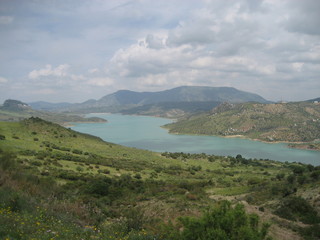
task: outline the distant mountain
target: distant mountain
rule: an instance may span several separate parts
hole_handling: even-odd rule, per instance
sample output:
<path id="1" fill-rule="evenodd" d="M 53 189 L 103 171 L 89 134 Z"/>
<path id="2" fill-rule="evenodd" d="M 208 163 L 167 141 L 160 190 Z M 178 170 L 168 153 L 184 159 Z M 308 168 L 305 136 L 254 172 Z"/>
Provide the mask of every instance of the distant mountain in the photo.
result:
<path id="1" fill-rule="evenodd" d="M 94 112 L 101 112 L 105 111 L 116 112 L 133 108 L 133 107 L 142 106 L 150 104 L 157 104 L 167 102 L 226 102 L 235 103 L 252 102 L 267 103 L 268 101 L 256 94 L 242 91 L 229 87 L 213 87 L 191 86 L 184 86 L 158 92 L 137 92 L 126 90 L 121 90 L 105 96 L 98 100 L 91 100 L 78 104 L 74 104 L 64 109 L 65 111 Z"/>
<path id="2" fill-rule="evenodd" d="M 26 111 L 31 109 L 31 107 L 26 103 L 16 100 L 8 99 L 7 101 L 6 99 L 1 108 L 1 109 L 9 111 Z"/>
<path id="3" fill-rule="evenodd" d="M 38 101 L 36 102 L 32 102 L 28 104 L 32 107 L 32 108 L 36 110 L 49 111 L 54 111 L 58 109 L 65 108 L 66 108 L 72 105 L 72 103 L 63 102 L 59 103 L 53 103 L 42 101 Z"/>
<path id="4" fill-rule="evenodd" d="M 251 93 L 238 90 L 234 88 L 228 87 L 211 87 L 189 86 L 182 86 L 184 87 L 179 87 L 168 90 L 157 92 L 138 92 L 123 90 L 117 92 L 103 97 L 99 100 L 97 102 L 111 105 L 116 104 L 124 105 L 131 104 L 143 105 L 148 104 L 153 104 L 163 102 L 205 102 L 209 101 L 224 102 L 250 102 L 248 101 L 257 102 L 268 102 L 263 98 L 256 94 Z"/>
<path id="5" fill-rule="evenodd" d="M 320 102 L 320 97 L 318 98 L 307 100 L 307 102 Z"/>
<path id="6" fill-rule="evenodd" d="M 222 103 L 211 101 L 209 102 L 165 102 L 153 104 L 148 104 L 131 108 L 129 109 L 122 110 L 119 112 L 123 114 L 134 115 L 140 115 L 153 116 L 169 118 L 178 118 L 182 117 L 186 115 L 195 114 L 208 111 Z"/>
<path id="7" fill-rule="evenodd" d="M 48 121 L 51 121 L 60 124 L 65 124 L 71 122 L 105 122 L 106 120 L 99 118 L 95 117 L 89 118 L 85 118 L 81 116 L 72 114 L 55 113 L 36 110 L 33 109 L 27 104 L 17 100 L 13 100 L 9 99 L 4 102 L 2 106 L 0 106 L 0 121 L 19 121 L 27 118 L 34 117 L 38 117 Z"/>

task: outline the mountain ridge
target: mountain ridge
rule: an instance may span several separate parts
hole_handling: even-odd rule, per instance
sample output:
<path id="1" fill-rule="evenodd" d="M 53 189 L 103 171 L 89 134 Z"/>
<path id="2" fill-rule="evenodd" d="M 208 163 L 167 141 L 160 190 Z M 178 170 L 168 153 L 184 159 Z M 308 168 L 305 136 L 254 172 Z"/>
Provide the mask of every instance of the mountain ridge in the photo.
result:
<path id="1" fill-rule="evenodd" d="M 167 102 L 199 102 L 200 104 L 203 102 L 229 102 L 236 103 L 249 102 L 270 103 L 266 99 L 256 94 L 239 90 L 231 87 L 219 87 L 197 86 L 182 86 L 166 90 L 155 92 L 139 92 L 128 90 L 121 90 L 104 96 L 97 100 L 92 99 L 81 103 L 73 104 L 64 108 L 57 108 L 54 110 L 69 112 L 80 112 L 84 113 L 95 112 L 118 112 L 135 107 L 151 104 L 157 104 Z"/>

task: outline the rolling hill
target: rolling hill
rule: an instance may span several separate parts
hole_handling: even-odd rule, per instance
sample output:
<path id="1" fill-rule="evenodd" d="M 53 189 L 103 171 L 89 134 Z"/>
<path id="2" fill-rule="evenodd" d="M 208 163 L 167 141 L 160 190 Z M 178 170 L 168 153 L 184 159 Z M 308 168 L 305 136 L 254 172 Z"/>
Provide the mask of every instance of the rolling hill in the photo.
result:
<path id="1" fill-rule="evenodd" d="M 239 239 L 239 233 L 245 239 L 283 239 L 284 235 L 291 239 L 315 239 L 319 234 L 320 219 L 318 214 L 320 207 L 319 190 L 320 172 L 319 167 L 297 163 L 283 163 L 269 160 L 245 159 L 240 155 L 227 157 L 202 154 L 174 153 L 158 153 L 126 147 L 106 142 L 96 137 L 74 131 L 38 118 L 33 117 L 19 122 L 0 122 L 0 236 L 6 239 L 88 239 L 169 240 L 190 240 L 190 234 L 200 240 L 200 235 L 206 234 L 204 239 L 215 231 L 229 239 Z"/>
<path id="2" fill-rule="evenodd" d="M 285 103 L 269 104 L 251 103 L 237 104 L 225 103 L 215 108 L 211 111 L 200 115 L 193 115 L 187 118 L 165 126 L 169 129 L 171 133 L 188 134 L 221 135 L 219 136 L 243 136 L 264 141 L 273 142 L 279 141 L 292 142 L 308 142 L 308 148 L 319 148 L 320 130 L 320 105 L 315 103 L 301 102 L 296 103 Z M 302 145 L 293 145 L 296 147 L 307 147 Z"/>

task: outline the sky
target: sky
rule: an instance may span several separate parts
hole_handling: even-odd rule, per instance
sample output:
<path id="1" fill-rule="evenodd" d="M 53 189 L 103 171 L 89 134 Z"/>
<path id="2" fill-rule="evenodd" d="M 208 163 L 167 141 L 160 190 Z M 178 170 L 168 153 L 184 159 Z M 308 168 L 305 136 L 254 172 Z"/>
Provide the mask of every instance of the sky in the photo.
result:
<path id="1" fill-rule="evenodd" d="M 234 87 L 240 90 L 256 93 L 269 100 L 276 101 L 282 100 L 297 101 L 320 97 L 320 0 L 145 0 L 0 0 L 0 103 L 7 99 L 15 99 L 27 102 L 40 101 L 59 102 L 81 102 L 91 99 L 97 99 L 121 89 L 137 91 L 158 91 L 181 86 L 225 86 Z"/>

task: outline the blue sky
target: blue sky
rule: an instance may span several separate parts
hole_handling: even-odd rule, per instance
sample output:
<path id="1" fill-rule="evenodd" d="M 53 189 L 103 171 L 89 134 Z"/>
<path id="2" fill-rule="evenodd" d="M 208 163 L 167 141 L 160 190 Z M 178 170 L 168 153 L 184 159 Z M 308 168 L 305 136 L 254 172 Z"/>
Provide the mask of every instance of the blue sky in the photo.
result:
<path id="1" fill-rule="evenodd" d="M 9 98 L 28 102 L 40 100 L 55 102 L 81 102 L 91 98 L 98 99 L 105 95 L 121 89 L 127 89 L 137 91 L 158 91 L 183 85 L 228 86 L 259 94 L 269 100 L 304 100 L 320 96 L 320 0 L 241 0 L 237 1 L 211 0 L 137 0 L 133 1 L 111 0 L 0 0 L 0 103 Z"/>

